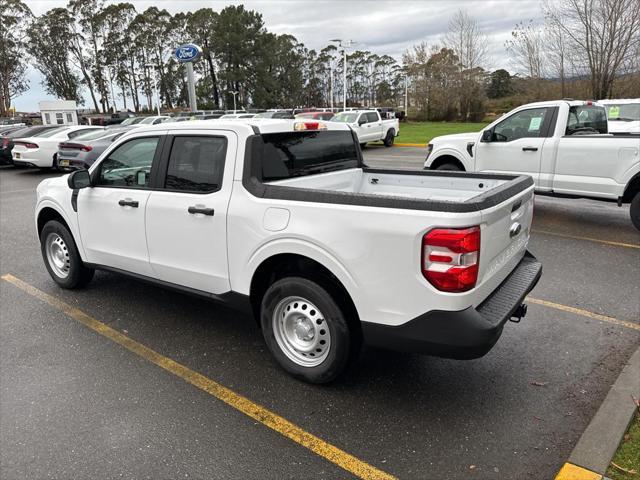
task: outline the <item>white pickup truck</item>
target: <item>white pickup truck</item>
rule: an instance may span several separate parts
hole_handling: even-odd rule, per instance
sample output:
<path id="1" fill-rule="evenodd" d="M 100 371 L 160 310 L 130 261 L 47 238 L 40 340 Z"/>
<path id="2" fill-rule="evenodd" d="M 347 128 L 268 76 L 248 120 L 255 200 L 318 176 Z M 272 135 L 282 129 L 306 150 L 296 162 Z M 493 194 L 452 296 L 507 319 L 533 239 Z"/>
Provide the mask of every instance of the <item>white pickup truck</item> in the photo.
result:
<path id="1" fill-rule="evenodd" d="M 386 147 L 391 147 L 400 131 L 399 121 L 397 118 L 389 119 L 382 119 L 378 110 L 352 110 L 340 112 L 331 119 L 332 122 L 346 123 L 351 127 L 356 134 L 361 147 L 365 147 L 367 142 L 382 141 Z"/>
<path id="2" fill-rule="evenodd" d="M 593 198 L 631 204 L 630 211 L 631 219 L 636 228 L 640 230 L 640 135 L 607 135 L 607 117 L 603 106 L 590 102 L 576 101 L 553 101 L 528 104 L 515 109 L 492 123 L 479 133 L 448 135 L 434 138 L 427 147 L 425 169 L 524 174 L 533 177 L 537 192 L 559 196 Z"/>
<path id="3" fill-rule="evenodd" d="M 223 122 L 196 121 L 137 128 L 117 139 L 88 170 L 77 170 L 69 175 L 44 180 L 38 185 L 35 218 L 44 263 L 52 279 L 64 288 L 79 288 L 91 280 L 96 269 L 120 272 L 145 281 L 245 307 L 259 322 L 270 351 L 285 370 L 306 381 L 320 383 L 332 380 L 355 358 L 362 341 L 385 348 L 422 352 L 456 358 L 474 358 L 486 354 L 498 340 L 507 319 L 519 319 L 527 312 L 523 300 L 541 276 L 541 264 L 527 251 L 533 210 L 533 181 L 527 176 L 371 169 L 364 165 L 355 134 L 345 125 L 331 122 L 254 119 Z"/>

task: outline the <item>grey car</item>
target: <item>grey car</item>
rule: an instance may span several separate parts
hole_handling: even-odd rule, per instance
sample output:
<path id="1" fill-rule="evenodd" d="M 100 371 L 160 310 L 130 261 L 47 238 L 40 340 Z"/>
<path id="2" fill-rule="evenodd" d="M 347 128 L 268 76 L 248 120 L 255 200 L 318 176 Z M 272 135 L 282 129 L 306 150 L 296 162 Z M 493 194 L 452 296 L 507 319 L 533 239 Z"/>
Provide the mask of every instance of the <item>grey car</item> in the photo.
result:
<path id="1" fill-rule="evenodd" d="M 115 126 L 108 129 L 89 132 L 79 136 L 70 141 L 60 143 L 57 155 L 59 167 L 72 169 L 87 168 L 92 165 L 97 158 L 107 149 L 112 142 L 135 127 L 130 126 L 119 127 Z"/>

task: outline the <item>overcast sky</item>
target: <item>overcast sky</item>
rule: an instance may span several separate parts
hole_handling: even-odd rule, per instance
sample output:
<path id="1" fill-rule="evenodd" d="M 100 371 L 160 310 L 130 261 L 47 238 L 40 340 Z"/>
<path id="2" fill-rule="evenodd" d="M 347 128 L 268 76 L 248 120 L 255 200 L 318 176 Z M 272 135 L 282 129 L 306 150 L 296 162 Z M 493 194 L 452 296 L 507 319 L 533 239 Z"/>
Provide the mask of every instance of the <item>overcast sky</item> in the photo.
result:
<path id="1" fill-rule="evenodd" d="M 140 12 L 153 5 L 173 13 L 208 7 L 218 11 L 230 4 L 244 4 L 246 8 L 262 13 L 266 28 L 271 32 L 292 34 L 309 48 L 319 49 L 327 45 L 329 40 L 334 38 L 351 39 L 357 42 L 356 48 L 369 50 L 379 54 L 388 54 L 401 61 L 402 53 L 410 47 L 423 41 L 432 44 L 438 43 L 446 32 L 450 17 L 459 9 L 465 10 L 480 23 L 480 27 L 489 35 L 490 67 L 513 69 L 503 45 L 516 23 L 531 20 L 541 23 L 542 17 L 539 0 L 398 0 L 394 1 L 380 0 L 248 0 L 244 1 L 222 0 L 129 0 Z M 41 77 L 36 70 L 29 69 L 30 90 L 14 101 L 19 111 L 37 111 L 37 101 L 50 99 L 41 86 Z M 66 6 L 66 0 L 24 0 L 36 16 L 52 8 Z"/>

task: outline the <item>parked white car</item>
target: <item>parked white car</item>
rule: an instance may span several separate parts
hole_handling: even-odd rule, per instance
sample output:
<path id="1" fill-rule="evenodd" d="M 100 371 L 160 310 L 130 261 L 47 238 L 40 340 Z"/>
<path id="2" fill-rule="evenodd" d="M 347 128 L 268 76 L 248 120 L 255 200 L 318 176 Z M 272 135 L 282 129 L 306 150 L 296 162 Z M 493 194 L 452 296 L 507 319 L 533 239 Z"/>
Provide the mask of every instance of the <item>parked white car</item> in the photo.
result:
<path id="1" fill-rule="evenodd" d="M 640 230 L 640 135 L 608 135 L 607 118 L 603 106 L 592 102 L 574 101 L 554 101 L 529 104 L 517 108 L 492 123 L 481 132 L 441 136 L 433 139 L 427 147 L 426 169 L 525 174 L 532 177 L 538 192 L 551 195 L 592 198 L 630 204 L 630 216 L 635 227 Z"/>
<path id="2" fill-rule="evenodd" d="M 607 113 L 609 132 L 614 134 L 619 133 L 631 133 L 640 134 L 640 98 L 636 99 L 622 99 L 600 100 L 599 103 L 605 106 Z"/>
<path id="3" fill-rule="evenodd" d="M 196 121 L 133 129 L 110 146 L 90 169 L 42 181 L 37 188 L 36 223 L 45 265 L 54 281 L 64 288 L 78 288 L 91 280 L 95 269 L 106 269 L 216 300 L 232 301 L 255 313 L 268 347 L 284 370 L 307 381 L 321 383 L 335 378 L 357 354 L 362 340 L 374 345 L 456 358 L 473 358 L 486 354 L 498 339 L 507 320 L 525 315 L 523 300 L 541 275 L 541 266 L 527 250 L 533 211 L 533 182 L 528 176 L 463 174 L 424 171 L 378 170 L 364 167 L 354 133 L 342 124 L 265 119 L 221 122 Z"/>
<path id="4" fill-rule="evenodd" d="M 105 129 L 101 126 L 94 126 L 80 125 L 78 126 L 63 126 L 41 132 L 37 136 L 15 139 L 12 153 L 13 163 L 17 166 L 31 166 L 41 168 L 57 168 L 57 153 L 59 143 L 72 139 L 84 133 L 94 130 Z"/>
<path id="5" fill-rule="evenodd" d="M 331 120 L 332 122 L 345 123 L 349 125 L 355 132 L 362 147 L 364 147 L 368 142 L 383 141 L 385 146 L 389 147 L 393 145 L 395 139 L 399 134 L 400 130 L 399 121 L 397 118 L 385 120 L 381 118 L 380 113 L 376 110 L 357 110 L 353 111 L 344 111 L 336 114 Z"/>

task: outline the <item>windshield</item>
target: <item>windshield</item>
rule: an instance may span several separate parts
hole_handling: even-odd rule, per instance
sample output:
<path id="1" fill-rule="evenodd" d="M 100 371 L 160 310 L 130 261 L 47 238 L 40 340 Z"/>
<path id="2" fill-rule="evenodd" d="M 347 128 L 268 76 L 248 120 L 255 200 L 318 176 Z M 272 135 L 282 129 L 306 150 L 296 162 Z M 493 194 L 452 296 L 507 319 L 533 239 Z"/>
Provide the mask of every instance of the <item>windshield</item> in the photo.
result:
<path id="1" fill-rule="evenodd" d="M 57 134 L 65 131 L 69 129 L 69 127 L 63 126 L 65 127 L 61 127 L 55 128 L 41 132 L 35 135 L 36 137 L 41 138 L 46 138 L 51 137 Z"/>
<path id="2" fill-rule="evenodd" d="M 135 121 L 133 120 L 137 120 L 137 117 L 126 118 L 122 123 L 121 121 L 120 125 L 130 125 Z"/>
<path id="3" fill-rule="evenodd" d="M 570 107 L 566 131 L 565 135 L 584 134 L 589 134 L 608 133 L 608 129 L 606 113 L 604 107 L 593 105 L 579 105 Z"/>
<path id="4" fill-rule="evenodd" d="M 343 113 L 339 113 L 332 117 L 331 121 L 345 123 L 355 123 L 358 115 L 357 113 L 349 113 L 341 112 Z"/>
<path id="5" fill-rule="evenodd" d="M 109 135 L 114 132 L 111 130 L 100 129 L 96 130 L 92 130 L 88 132 L 79 135 L 74 138 L 74 140 L 82 140 L 86 141 L 101 138 Z"/>
<path id="6" fill-rule="evenodd" d="M 623 121 L 627 122 L 632 121 L 640 121 L 640 103 L 635 104 L 609 104 L 604 107 L 607 109 L 607 114 L 609 121 Z"/>
<path id="7" fill-rule="evenodd" d="M 254 161 L 260 162 L 256 169 L 262 181 L 271 181 L 332 171 L 359 167 L 358 149 L 350 131 L 323 131 L 321 132 L 288 132 L 262 135 L 263 143 L 258 152 L 254 152 Z"/>
<path id="8" fill-rule="evenodd" d="M 158 117 L 154 116 L 152 117 L 148 117 L 144 118 L 141 122 L 138 123 L 142 124 L 151 124 L 156 120 L 163 117 Z"/>

